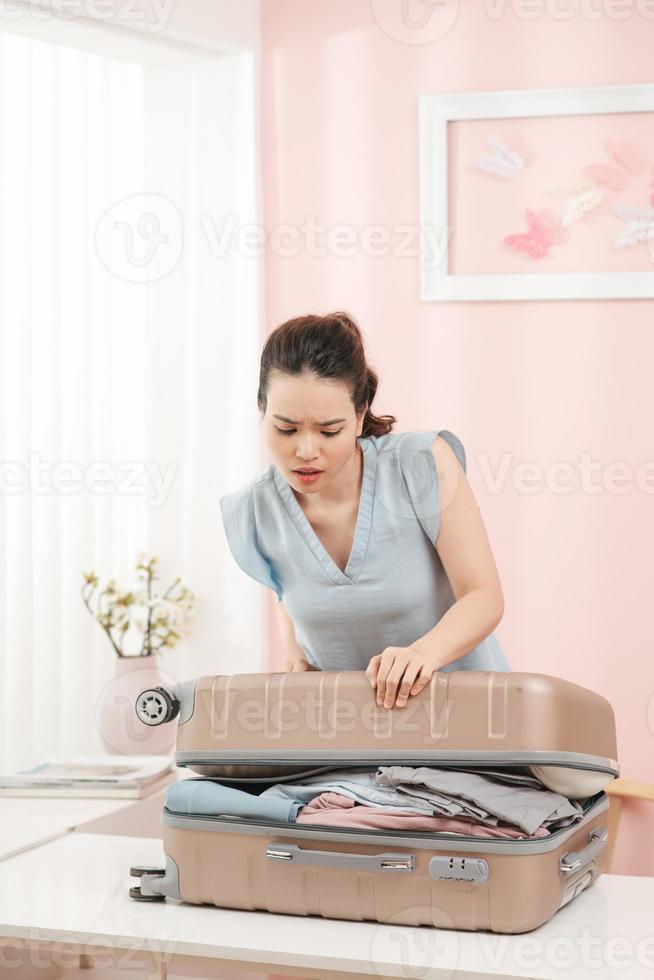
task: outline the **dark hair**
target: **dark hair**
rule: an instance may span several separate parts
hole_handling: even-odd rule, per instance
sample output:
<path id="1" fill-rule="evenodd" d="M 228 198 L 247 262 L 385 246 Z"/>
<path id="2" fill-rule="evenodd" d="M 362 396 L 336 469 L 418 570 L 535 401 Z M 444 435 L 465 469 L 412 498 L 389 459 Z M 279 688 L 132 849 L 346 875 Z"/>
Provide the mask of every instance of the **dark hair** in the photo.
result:
<path id="1" fill-rule="evenodd" d="M 363 421 L 362 436 L 381 435 L 390 432 L 397 419 L 391 415 L 375 416 L 370 409 L 378 387 L 378 375 L 366 362 L 363 340 L 360 329 L 346 312 L 335 312 L 323 316 L 310 314 L 288 320 L 275 329 L 266 340 L 261 357 L 259 387 L 257 399 L 260 411 L 265 413 L 270 375 L 277 372 L 293 375 L 309 372 L 322 379 L 332 379 L 346 384 L 357 415 L 368 405 Z"/>

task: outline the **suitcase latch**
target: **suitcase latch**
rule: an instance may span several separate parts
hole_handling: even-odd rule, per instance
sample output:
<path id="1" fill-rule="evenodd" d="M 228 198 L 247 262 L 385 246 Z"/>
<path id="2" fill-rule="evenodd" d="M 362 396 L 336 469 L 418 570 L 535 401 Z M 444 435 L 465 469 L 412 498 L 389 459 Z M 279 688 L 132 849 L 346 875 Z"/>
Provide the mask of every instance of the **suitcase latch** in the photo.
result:
<path id="1" fill-rule="evenodd" d="M 481 859 L 455 857 L 451 856 L 436 856 L 431 859 L 428 866 L 430 877 L 435 880 L 458 880 L 476 882 L 484 882 L 488 880 L 488 863 Z"/>

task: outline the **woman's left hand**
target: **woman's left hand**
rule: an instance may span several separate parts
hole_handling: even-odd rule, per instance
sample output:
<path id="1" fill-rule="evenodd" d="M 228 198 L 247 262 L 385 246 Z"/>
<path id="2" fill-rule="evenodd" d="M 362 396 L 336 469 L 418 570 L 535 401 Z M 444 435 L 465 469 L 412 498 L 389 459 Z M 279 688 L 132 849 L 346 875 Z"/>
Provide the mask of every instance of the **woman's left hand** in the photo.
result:
<path id="1" fill-rule="evenodd" d="M 380 654 L 372 657 L 365 672 L 373 687 L 377 689 L 377 704 L 391 709 L 394 705 L 397 697 L 396 707 L 404 707 L 409 696 L 417 695 L 429 682 L 433 673 L 437 668 L 433 658 L 411 646 L 406 647 L 388 647 Z"/>

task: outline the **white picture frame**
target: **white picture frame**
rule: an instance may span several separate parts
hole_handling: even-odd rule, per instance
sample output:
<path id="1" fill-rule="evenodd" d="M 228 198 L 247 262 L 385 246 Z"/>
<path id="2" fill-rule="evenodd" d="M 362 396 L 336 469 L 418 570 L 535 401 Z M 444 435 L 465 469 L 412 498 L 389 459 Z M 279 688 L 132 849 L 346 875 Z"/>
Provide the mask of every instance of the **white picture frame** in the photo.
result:
<path id="1" fill-rule="evenodd" d="M 454 274 L 450 272 L 448 206 L 448 124 L 454 121 L 589 114 L 654 112 L 654 84 L 479 92 L 442 95 L 424 95 L 420 97 L 420 191 L 421 253 L 420 287 L 422 301 L 465 301 L 615 299 L 637 299 L 654 298 L 654 263 L 651 271 L 608 272 Z M 427 250 L 425 232 L 427 226 L 432 232 L 431 241 L 439 240 L 439 262 L 433 262 L 433 245 Z"/>

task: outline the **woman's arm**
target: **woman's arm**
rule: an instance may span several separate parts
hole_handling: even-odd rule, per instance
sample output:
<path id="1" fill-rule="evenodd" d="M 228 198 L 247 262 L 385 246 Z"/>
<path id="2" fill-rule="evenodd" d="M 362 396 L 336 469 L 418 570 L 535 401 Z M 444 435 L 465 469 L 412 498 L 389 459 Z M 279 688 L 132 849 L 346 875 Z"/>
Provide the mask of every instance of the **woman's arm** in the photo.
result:
<path id="1" fill-rule="evenodd" d="M 297 642 L 293 623 L 285 608 L 282 599 L 275 604 L 277 621 L 282 639 L 282 644 L 285 658 L 285 662 L 282 667 L 282 672 L 310 670 L 316 669 L 306 661 L 303 650 Z"/>
<path id="2" fill-rule="evenodd" d="M 464 655 L 491 633 L 501 620 L 504 610 L 504 600 L 499 576 L 481 513 L 466 475 L 452 449 L 443 437 L 438 436 L 433 445 L 433 452 L 436 463 L 440 495 L 440 529 L 435 545 L 456 600 L 433 629 L 411 645 L 420 651 L 431 654 L 439 668 Z"/>
<path id="3" fill-rule="evenodd" d="M 433 628 L 406 648 L 390 647 L 370 660 L 366 674 L 377 694 L 377 703 L 392 708 L 397 694 L 397 706 L 403 706 L 409 696 L 419 693 L 429 681 L 433 672 L 464 655 L 489 635 L 501 620 L 505 608 L 499 576 L 481 514 L 466 475 L 449 444 L 440 436 L 435 439 L 432 449 L 436 465 L 440 502 L 440 526 L 435 545 L 451 586 L 455 601 Z"/>

